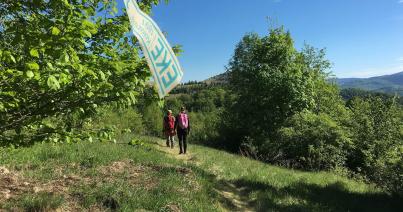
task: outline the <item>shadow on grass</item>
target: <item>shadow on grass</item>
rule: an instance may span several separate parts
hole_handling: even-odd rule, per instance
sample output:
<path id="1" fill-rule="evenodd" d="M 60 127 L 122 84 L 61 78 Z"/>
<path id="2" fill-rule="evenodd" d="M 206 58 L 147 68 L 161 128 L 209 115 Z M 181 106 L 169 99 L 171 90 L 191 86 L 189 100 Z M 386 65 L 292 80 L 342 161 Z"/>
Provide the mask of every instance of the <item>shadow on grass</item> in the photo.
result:
<path id="1" fill-rule="evenodd" d="M 290 185 L 284 187 L 280 186 L 274 186 L 270 184 L 256 180 L 242 179 L 227 181 L 229 180 L 220 180 L 214 175 L 202 168 L 195 165 L 188 166 L 194 171 L 198 172 L 198 176 L 212 182 L 214 194 L 210 197 L 220 202 L 222 207 L 230 211 L 403 211 L 403 199 L 390 196 L 384 193 L 361 193 L 349 191 L 343 182 L 338 182 L 326 185 L 311 184 L 302 180 Z M 162 148 L 165 145 L 159 144 Z"/>
<path id="2" fill-rule="evenodd" d="M 310 184 L 303 182 L 299 182 L 287 187 L 281 188 L 277 188 L 260 182 L 250 181 L 242 179 L 233 182 L 238 188 L 242 188 L 241 195 L 244 196 L 248 196 L 253 193 L 254 199 L 250 200 L 249 205 L 257 211 L 403 211 L 403 200 L 396 197 L 391 197 L 385 194 L 371 193 L 373 194 L 352 193 L 345 188 L 344 184 L 340 182 L 328 185 L 323 187 L 315 184 Z"/>
<path id="3" fill-rule="evenodd" d="M 223 208 L 229 211 L 403 211 L 403 200 L 396 197 L 392 197 L 386 194 L 380 193 L 362 193 L 350 192 L 342 182 L 338 182 L 322 186 L 301 181 L 285 187 L 275 187 L 266 183 L 250 180 L 243 179 L 231 181 L 223 180 L 218 180 L 216 176 L 196 166 L 187 166 L 200 177 L 211 182 L 213 187 L 211 189 L 214 193 L 211 198 L 218 200 Z M 178 168 L 172 168 L 172 171 L 178 172 Z"/>

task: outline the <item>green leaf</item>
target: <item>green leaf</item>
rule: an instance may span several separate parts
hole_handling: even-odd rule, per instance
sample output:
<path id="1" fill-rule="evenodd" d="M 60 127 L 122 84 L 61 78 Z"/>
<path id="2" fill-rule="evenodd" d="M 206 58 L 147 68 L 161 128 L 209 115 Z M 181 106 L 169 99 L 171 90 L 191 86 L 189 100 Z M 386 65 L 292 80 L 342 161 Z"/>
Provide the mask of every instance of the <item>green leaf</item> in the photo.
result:
<path id="1" fill-rule="evenodd" d="M 40 72 L 35 72 L 34 75 L 35 75 L 34 78 L 36 80 L 40 80 L 41 78 Z"/>
<path id="2" fill-rule="evenodd" d="M 69 77 L 65 73 L 61 73 L 59 77 L 59 82 L 62 84 L 68 84 L 70 81 Z"/>
<path id="3" fill-rule="evenodd" d="M 84 11 L 85 11 L 87 15 L 92 16 L 94 14 L 95 10 L 94 9 L 89 7 L 90 8 L 85 8 Z"/>
<path id="4" fill-rule="evenodd" d="M 30 51 L 30 55 L 33 57 L 39 58 L 39 54 L 37 50 L 35 49 L 31 49 Z"/>
<path id="5" fill-rule="evenodd" d="M 92 36 L 92 34 L 87 30 L 81 30 L 80 33 L 83 37 L 84 36 L 91 38 Z"/>
<path id="6" fill-rule="evenodd" d="M 17 70 L 16 70 L 13 72 L 14 76 L 18 76 L 16 77 L 21 76 L 25 73 L 24 72 Z"/>
<path id="7" fill-rule="evenodd" d="M 30 79 L 34 77 L 34 73 L 31 71 L 27 71 L 26 74 L 26 76 Z"/>
<path id="8" fill-rule="evenodd" d="M 95 28 L 95 24 L 92 22 L 88 20 L 83 20 L 82 23 L 82 27 L 83 25 L 84 29 L 91 29 Z"/>
<path id="9" fill-rule="evenodd" d="M 0 112 L 5 112 L 8 110 L 5 110 L 4 104 L 0 102 Z"/>
<path id="10" fill-rule="evenodd" d="M 7 62 L 11 62 L 16 63 L 16 61 L 14 57 L 11 53 L 10 51 L 6 51 L 2 52 L 3 59 Z"/>
<path id="11" fill-rule="evenodd" d="M 52 35 L 55 35 L 56 36 L 60 34 L 60 30 L 56 27 L 52 27 L 51 29 Z"/>
<path id="12" fill-rule="evenodd" d="M 97 79 L 98 78 L 96 74 L 93 70 L 89 69 L 85 69 L 84 72 L 84 73 L 88 75 L 93 76 L 93 78 Z"/>
<path id="13" fill-rule="evenodd" d="M 64 62 L 66 62 L 66 63 L 70 61 L 70 58 L 68 54 L 66 54 L 68 53 L 64 54 Z"/>
<path id="14" fill-rule="evenodd" d="M 67 136 L 65 138 L 65 142 L 69 144 L 71 143 L 71 137 Z"/>
<path id="15" fill-rule="evenodd" d="M 49 69 L 53 70 L 54 68 L 52 64 L 53 63 L 48 62 L 46 63 L 49 68 Z"/>
<path id="16" fill-rule="evenodd" d="M 30 63 L 26 63 L 26 65 L 27 69 L 32 70 L 39 70 L 40 67 L 39 66 L 36 62 L 28 62 Z"/>
<path id="17" fill-rule="evenodd" d="M 58 80 L 52 75 L 51 75 L 48 77 L 47 84 L 49 87 L 50 88 L 54 90 L 56 90 L 60 89 L 60 85 Z"/>
<path id="18" fill-rule="evenodd" d="M 112 9 L 112 15 L 118 13 L 118 8 L 115 6 L 113 6 Z"/>
<path id="19" fill-rule="evenodd" d="M 63 0 L 63 3 L 66 4 L 64 5 L 69 7 L 70 5 L 68 1 L 69 0 Z"/>
<path id="20" fill-rule="evenodd" d="M 16 63 L 16 61 L 13 55 L 10 54 L 9 57 L 10 61 L 13 61 L 11 62 Z"/>
<path id="21" fill-rule="evenodd" d="M 105 81 L 106 79 L 105 75 L 101 70 L 99 73 L 102 81 Z"/>
<path id="22" fill-rule="evenodd" d="M 136 104 L 136 100 L 135 95 L 139 94 L 136 92 L 131 91 L 130 93 L 129 91 L 129 95 L 131 100 L 133 104 Z"/>
<path id="23" fill-rule="evenodd" d="M 95 94 L 94 93 L 90 91 L 90 92 L 87 93 L 87 97 L 91 97 Z"/>
<path id="24" fill-rule="evenodd" d="M 70 60 L 70 56 L 65 52 L 60 56 L 59 60 L 63 63 L 68 63 Z"/>

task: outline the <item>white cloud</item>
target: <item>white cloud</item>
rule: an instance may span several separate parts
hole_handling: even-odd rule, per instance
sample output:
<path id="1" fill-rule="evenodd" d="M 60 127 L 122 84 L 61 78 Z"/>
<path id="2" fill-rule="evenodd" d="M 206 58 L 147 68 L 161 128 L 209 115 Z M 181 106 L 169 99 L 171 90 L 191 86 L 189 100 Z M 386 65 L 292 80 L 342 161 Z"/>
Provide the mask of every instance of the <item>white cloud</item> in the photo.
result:
<path id="1" fill-rule="evenodd" d="M 403 62 L 403 56 L 399 58 L 398 57 L 397 61 L 402 62 Z M 403 0 L 402 0 L 402 1 L 403 1 Z"/>

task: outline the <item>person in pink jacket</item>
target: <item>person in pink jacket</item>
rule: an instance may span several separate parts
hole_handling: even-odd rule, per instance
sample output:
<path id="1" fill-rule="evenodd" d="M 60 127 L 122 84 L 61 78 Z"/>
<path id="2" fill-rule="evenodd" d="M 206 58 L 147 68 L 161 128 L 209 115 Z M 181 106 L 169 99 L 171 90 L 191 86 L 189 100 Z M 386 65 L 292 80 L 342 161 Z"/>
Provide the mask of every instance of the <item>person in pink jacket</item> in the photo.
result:
<path id="1" fill-rule="evenodd" d="M 175 127 L 178 136 L 179 142 L 180 151 L 179 154 L 186 154 L 187 146 L 187 135 L 189 134 L 190 130 L 190 123 L 189 118 L 185 110 L 185 107 L 181 107 L 181 112 L 176 116 Z"/>

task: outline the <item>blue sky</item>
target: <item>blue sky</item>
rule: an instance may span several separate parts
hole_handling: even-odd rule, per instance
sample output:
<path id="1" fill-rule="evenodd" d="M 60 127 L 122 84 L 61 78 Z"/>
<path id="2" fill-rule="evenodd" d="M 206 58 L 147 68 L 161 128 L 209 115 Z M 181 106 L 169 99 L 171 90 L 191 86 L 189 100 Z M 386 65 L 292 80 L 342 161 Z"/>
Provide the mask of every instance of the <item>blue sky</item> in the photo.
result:
<path id="1" fill-rule="evenodd" d="M 170 4 L 162 4 L 154 8 L 152 16 L 162 30 L 168 32 L 168 41 L 172 44 L 182 44 L 184 52 L 179 60 L 185 72 L 184 81 L 195 80 L 202 80 L 225 71 L 226 66 L 233 53 L 235 46 L 246 33 L 255 32 L 261 35 L 267 35 L 269 24 L 267 17 L 269 17 L 290 31 L 296 46 L 299 50 L 305 42 L 317 48 L 327 48 L 327 57 L 333 64 L 332 72 L 338 77 L 368 77 L 394 73 L 403 71 L 403 0 L 170 0 Z"/>

